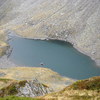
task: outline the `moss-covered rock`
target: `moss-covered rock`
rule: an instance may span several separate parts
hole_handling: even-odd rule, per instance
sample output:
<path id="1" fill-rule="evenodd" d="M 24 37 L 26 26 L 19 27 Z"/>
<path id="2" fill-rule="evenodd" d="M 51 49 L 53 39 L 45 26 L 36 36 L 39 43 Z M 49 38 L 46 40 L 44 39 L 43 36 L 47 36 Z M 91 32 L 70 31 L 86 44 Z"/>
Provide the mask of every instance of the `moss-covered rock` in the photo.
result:
<path id="1" fill-rule="evenodd" d="M 24 87 L 27 82 L 26 80 L 22 81 L 19 81 L 18 85 L 19 83 L 19 86 Z"/>
<path id="2" fill-rule="evenodd" d="M 8 96 L 9 95 L 15 95 L 19 92 L 17 90 L 16 83 L 11 83 L 9 86 L 5 87 L 0 90 L 0 97 Z"/>

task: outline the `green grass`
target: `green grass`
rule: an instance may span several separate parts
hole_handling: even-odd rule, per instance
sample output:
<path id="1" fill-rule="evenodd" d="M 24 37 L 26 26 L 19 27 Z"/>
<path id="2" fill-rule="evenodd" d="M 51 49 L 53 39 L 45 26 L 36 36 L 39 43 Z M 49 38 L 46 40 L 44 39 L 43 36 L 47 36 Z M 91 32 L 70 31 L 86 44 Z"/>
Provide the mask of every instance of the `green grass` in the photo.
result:
<path id="1" fill-rule="evenodd" d="M 6 83 L 12 80 L 10 79 L 6 79 L 0 78 L 0 81 Z"/>
<path id="2" fill-rule="evenodd" d="M 39 99 L 32 98 L 26 97 L 22 97 L 12 96 L 8 96 L 6 97 L 0 98 L 0 100 L 41 100 Z"/>

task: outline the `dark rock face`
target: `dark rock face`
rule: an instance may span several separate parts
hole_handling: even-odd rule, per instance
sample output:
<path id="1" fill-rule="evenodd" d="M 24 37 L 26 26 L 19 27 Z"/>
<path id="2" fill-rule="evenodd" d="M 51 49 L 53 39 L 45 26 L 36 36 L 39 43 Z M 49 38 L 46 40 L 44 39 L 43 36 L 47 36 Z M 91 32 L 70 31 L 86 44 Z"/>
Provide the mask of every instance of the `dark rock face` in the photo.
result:
<path id="1" fill-rule="evenodd" d="M 100 28 L 100 0 L 54 0 L 8 0 L 0 0 L 0 32 L 2 29 L 5 33 L 8 29 L 9 30 L 21 35 L 21 36 L 29 38 L 37 38 L 41 39 L 44 38 L 57 39 L 71 42 L 72 43 L 73 43 L 76 48 L 92 57 L 97 63 L 99 66 L 100 64 L 100 36 L 99 32 Z"/>

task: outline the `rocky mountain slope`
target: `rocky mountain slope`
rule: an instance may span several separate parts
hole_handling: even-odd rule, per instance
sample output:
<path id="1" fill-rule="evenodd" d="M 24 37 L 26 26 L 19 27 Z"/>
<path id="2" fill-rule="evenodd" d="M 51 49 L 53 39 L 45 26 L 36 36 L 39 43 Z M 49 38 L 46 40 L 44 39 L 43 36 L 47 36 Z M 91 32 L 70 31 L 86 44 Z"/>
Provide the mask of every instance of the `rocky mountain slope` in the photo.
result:
<path id="1" fill-rule="evenodd" d="M 99 66 L 100 64 L 100 31 L 99 33 L 100 27 L 100 0 L 19 0 L 0 0 L 0 34 L 7 33 L 16 33 L 24 37 L 31 38 L 48 39 L 57 39 L 71 42 L 76 48 L 92 57 L 97 63 Z"/>

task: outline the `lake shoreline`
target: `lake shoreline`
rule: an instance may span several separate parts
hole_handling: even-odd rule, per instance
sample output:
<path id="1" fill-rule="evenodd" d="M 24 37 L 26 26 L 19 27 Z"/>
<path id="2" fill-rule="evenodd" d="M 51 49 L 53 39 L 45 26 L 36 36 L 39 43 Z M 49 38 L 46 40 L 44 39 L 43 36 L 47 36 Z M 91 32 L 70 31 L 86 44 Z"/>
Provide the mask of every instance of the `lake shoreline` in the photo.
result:
<path id="1" fill-rule="evenodd" d="M 31 38 L 20 35 L 16 33 L 8 33 L 10 34 L 6 34 L 7 41 L 6 39 L 7 44 L 11 39 L 12 41 L 14 37 L 24 38 L 25 39 L 37 40 L 41 40 L 45 41 L 43 40 L 49 41 L 54 40 L 67 42 L 71 44 L 71 45 L 81 53 L 82 53 L 87 56 L 91 58 L 89 59 L 92 59 L 94 62 L 95 60 L 95 62 L 98 68 L 99 66 L 100 68 L 100 62 L 95 59 L 92 55 L 89 54 L 91 53 L 87 53 L 85 52 L 80 48 L 76 45 L 76 43 L 71 42 L 74 41 L 70 39 L 69 41 L 69 39 L 66 41 L 66 39 L 62 39 L 52 38 Z"/>
<path id="2" fill-rule="evenodd" d="M 69 40 L 64 39 L 50 38 L 31 38 L 19 35 L 20 34 L 16 34 L 18 35 L 18 37 L 26 39 L 35 40 L 40 40 L 44 41 L 44 40 L 48 41 L 53 40 L 61 41 L 70 43 L 73 47 L 81 53 L 82 53 L 87 56 L 90 57 L 91 60 L 95 61 L 95 62 L 98 68 L 99 66 L 100 68 L 100 61 L 96 60 L 92 55 L 93 54 L 87 53 L 83 50 L 76 45 L 78 44 L 71 42 L 74 40 L 69 39 L 71 40 L 67 39 Z"/>

